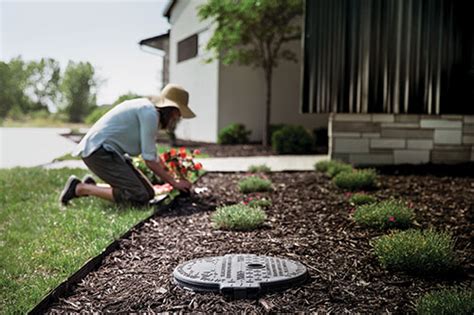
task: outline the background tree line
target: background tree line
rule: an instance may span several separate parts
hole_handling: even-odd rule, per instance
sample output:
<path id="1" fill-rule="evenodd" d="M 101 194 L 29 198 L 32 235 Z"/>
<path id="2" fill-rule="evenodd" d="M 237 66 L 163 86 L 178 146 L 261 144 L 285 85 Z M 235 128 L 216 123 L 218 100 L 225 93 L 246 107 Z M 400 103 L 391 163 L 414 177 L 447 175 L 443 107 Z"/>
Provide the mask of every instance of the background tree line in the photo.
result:
<path id="1" fill-rule="evenodd" d="M 83 122 L 86 116 L 97 106 L 96 97 L 99 81 L 94 68 L 89 62 L 69 62 L 63 72 L 60 67 L 59 62 L 51 58 L 43 58 L 38 61 L 24 61 L 20 56 L 7 62 L 0 61 L 0 119 L 8 118 L 18 120 L 27 117 L 35 116 L 48 117 L 53 115 L 59 119 L 71 122 Z"/>

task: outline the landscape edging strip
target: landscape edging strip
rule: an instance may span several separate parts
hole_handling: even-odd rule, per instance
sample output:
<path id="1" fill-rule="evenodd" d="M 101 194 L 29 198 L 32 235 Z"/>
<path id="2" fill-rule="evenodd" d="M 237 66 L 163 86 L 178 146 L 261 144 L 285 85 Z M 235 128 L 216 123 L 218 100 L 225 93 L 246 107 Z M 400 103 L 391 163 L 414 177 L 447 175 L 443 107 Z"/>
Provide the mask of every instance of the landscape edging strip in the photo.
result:
<path id="1" fill-rule="evenodd" d="M 127 238 L 131 235 L 132 231 L 139 228 L 157 213 L 169 209 L 174 203 L 177 196 L 168 204 L 164 204 L 168 197 L 164 199 L 160 202 L 160 206 L 155 209 L 150 215 L 133 226 L 126 232 L 107 246 L 100 254 L 90 259 L 77 271 L 60 284 L 54 289 L 53 289 L 27 314 L 44 314 L 50 306 L 60 298 L 64 296 L 80 281 L 91 272 L 95 270 L 99 267 L 106 256 L 118 248 L 120 240 Z"/>

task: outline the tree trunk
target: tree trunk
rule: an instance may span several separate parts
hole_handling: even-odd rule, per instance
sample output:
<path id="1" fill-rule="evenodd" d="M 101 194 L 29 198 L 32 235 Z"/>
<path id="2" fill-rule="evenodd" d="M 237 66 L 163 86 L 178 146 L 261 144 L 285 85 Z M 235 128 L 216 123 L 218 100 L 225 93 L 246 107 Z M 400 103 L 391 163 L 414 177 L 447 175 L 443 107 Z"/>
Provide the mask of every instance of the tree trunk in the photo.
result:
<path id="1" fill-rule="evenodd" d="M 266 102 L 264 119 L 263 124 L 263 140 L 262 142 L 264 146 L 268 146 L 271 142 L 270 135 L 270 118 L 271 114 L 272 82 L 272 67 L 267 68 L 269 69 L 263 69 L 265 70 L 266 92 Z"/>

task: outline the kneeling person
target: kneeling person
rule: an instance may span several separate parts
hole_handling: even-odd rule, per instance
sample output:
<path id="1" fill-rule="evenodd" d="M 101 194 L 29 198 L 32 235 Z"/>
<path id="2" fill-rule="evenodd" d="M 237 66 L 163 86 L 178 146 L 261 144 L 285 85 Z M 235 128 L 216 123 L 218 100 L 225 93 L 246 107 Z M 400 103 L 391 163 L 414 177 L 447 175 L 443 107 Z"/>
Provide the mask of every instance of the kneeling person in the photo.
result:
<path id="1" fill-rule="evenodd" d="M 112 187 L 98 187 L 90 176 L 81 181 L 73 175 L 68 180 L 60 196 L 60 201 L 63 205 L 67 205 L 71 199 L 84 196 L 94 196 L 119 203 L 129 203 L 141 205 L 147 204 L 154 196 L 153 186 L 141 172 L 133 166 L 129 156 L 136 156 L 141 154 L 147 166 L 159 177 L 181 191 L 190 191 L 191 183 L 185 180 L 176 180 L 167 172 L 157 156 L 155 143 L 158 130 L 163 129 L 173 130 L 180 118 L 192 118 L 196 116 L 188 107 L 188 93 L 182 87 L 169 83 L 163 90 L 159 98 L 142 98 L 126 101 L 116 106 L 108 112 L 95 123 L 78 145 L 74 152 L 76 156 L 80 156 L 88 168 Z"/>

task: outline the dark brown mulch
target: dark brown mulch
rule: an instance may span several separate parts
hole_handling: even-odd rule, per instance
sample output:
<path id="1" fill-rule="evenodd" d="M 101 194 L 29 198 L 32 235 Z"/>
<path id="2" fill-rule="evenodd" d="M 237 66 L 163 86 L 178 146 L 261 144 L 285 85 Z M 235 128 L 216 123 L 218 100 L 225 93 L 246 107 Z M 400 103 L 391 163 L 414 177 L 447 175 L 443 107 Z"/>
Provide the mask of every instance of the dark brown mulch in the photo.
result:
<path id="1" fill-rule="evenodd" d="M 381 198 L 393 196 L 414 202 L 418 225 L 424 228 L 430 227 L 450 231 L 457 239 L 457 252 L 466 274 L 449 279 L 421 278 L 386 271 L 380 267 L 371 251 L 370 240 L 384 233 L 355 226 L 350 217 L 350 207 L 343 192 L 333 187 L 329 179 L 323 175 L 312 172 L 276 173 L 269 175 L 276 191 L 263 194 L 273 200 L 273 206 L 267 211 L 268 219 L 265 227 L 253 232 L 237 232 L 214 230 L 210 223 L 210 216 L 215 206 L 240 202 L 246 197 L 236 190 L 236 182 L 246 174 L 208 174 L 199 181 L 198 186 L 208 187 L 211 191 L 178 200 L 171 211 L 157 215 L 129 238 L 121 241 L 120 249 L 108 256 L 99 270 L 88 275 L 68 298 L 53 306 L 50 312 L 83 311 L 127 312 L 133 311 L 232 312 L 273 312 L 318 311 L 324 313 L 412 313 L 412 303 L 425 292 L 443 285 L 472 285 L 474 274 L 474 254 L 469 242 L 473 235 L 474 181 L 470 178 L 380 175 L 380 190 L 369 192 Z M 229 253 L 250 253 L 279 256 L 302 261 L 310 271 L 311 280 L 300 287 L 266 295 L 257 300 L 231 300 L 217 294 L 198 294 L 176 287 L 171 278 L 171 273 L 178 264 L 190 259 L 205 256 L 223 255 Z"/>

